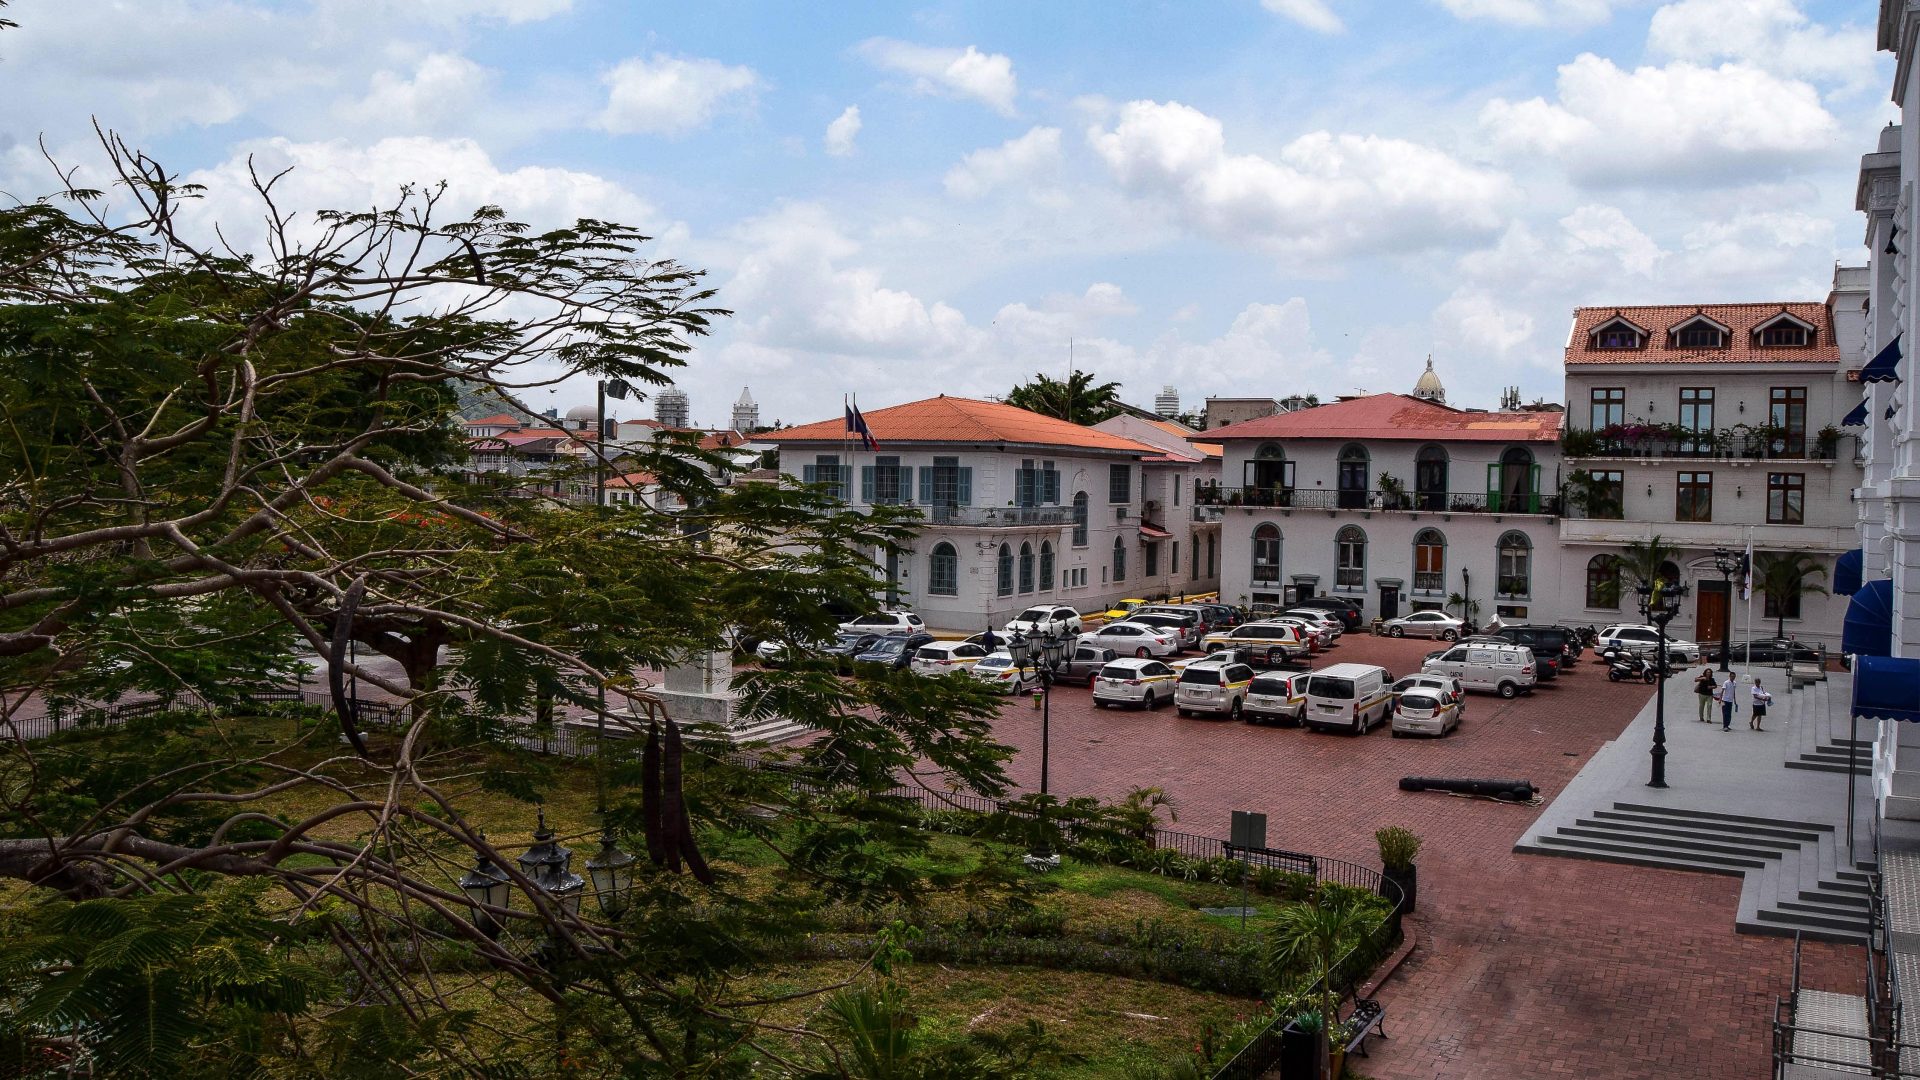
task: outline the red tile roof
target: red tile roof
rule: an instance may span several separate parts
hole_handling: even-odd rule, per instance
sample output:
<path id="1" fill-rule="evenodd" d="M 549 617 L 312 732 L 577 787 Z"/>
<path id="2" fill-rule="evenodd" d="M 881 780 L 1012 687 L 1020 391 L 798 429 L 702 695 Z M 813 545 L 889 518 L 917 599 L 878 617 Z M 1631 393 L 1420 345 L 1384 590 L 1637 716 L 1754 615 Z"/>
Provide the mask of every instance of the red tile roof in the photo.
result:
<path id="1" fill-rule="evenodd" d="M 1558 412 L 1519 412 L 1507 413 L 1462 411 L 1403 394 L 1376 394 L 1250 420 L 1205 431 L 1206 441 L 1253 439 L 1305 439 L 1503 442 L 1556 442 L 1559 438 L 1565 414 Z"/>
<path id="2" fill-rule="evenodd" d="M 1831 309 L 1823 302 L 1771 302 L 1711 305 L 1673 305 L 1577 308 L 1565 354 L 1568 366 L 1608 364 L 1836 363 L 1841 359 L 1834 336 Z M 1757 346 L 1754 331 L 1784 312 L 1815 327 L 1810 347 Z M 1731 328 L 1728 346 L 1721 348 L 1673 348 L 1670 331 L 1700 315 Z M 1646 345 L 1639 349 L 1594 349 L 1592 332 L 1619 316 L 1650 332 Z"/>
<path id="3" fill-rule="evenodd" d="M 657 483 L 657 477 L 650 473 L 642 471 L 611 477 L 605 482 L 607 487 L 630 488 L 651 485 Z"/>
<path id="4" fill-rule="evenodd" d="M 699 441 L 699 448 L 703 450 L 714 450 L 731 448 L 739 446 L 748 441 L 747 437 L 736 431 L 728 429 L 723 429 L 708 433 Z"/>
<path id="5" fill-rule="evenodd" d="M 495 426 L 520 427 L 522 423 L 515 417 L 506 413 L 500 413 L 485 418 L 466 421 L 467 426 Z"/>
<path id="6" fill-rule="evenodd" d="M 1150 455 L 1162 452 L 1156 447 L 1005 404 L 943 395 L 863 413 L 871 432 L 884 449 L 890 444 L 1001 443 Z M 771 443 L 840 443 L 846 440 L 845 419 L 837 418 L 769 433 L 763 437 Z"/>

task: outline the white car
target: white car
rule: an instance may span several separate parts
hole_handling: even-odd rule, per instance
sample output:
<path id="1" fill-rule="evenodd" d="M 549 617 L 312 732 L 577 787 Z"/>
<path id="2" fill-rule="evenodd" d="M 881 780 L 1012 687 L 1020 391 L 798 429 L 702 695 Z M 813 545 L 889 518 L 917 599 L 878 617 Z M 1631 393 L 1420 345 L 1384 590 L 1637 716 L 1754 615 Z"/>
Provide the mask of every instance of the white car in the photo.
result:
<path id="1" fill-rule="evenodd" d="M 1297 627 L 1308 643 L 1312 652 L 1324 651 L 1333 644 L 1333 633 L 1321 623 L 1311 621 L 1288 615 L 1271 616 L 1267 622 Z"/>
<path id="2" fill-rule="evenodd" d="M 1093 685 L 1093 700 L 1096 707 L 1124 704 L 1138 705 L 1144 708 L 1155 708 L 1174 700 L 1178 676 L 1167 664 L 1151 658 L 1124 658 L 1111 662 L 1102 668 Z"/>
<path id="3" fill-rule="evenodd" d="M 771 665 L 777 665 L 785 662 L 788 658 L 788 647 L 783 643 L 774 639 L 768 639 L 761 642 L 755 649 L 756 656 L 764 663 Z"/>
<path id="4" fill-rule="evenodd" d="M 1324 610 L 1296 608 L 1282 612 L 1282 617 L 1298 618 L 1326 628 L 1334 639 L 1341 637 L 1345 631 L 1344 623 L 1336 616 Z"/>
<path id="5" fill-rule="evenodd" d="M 1604 628 L 1596 638 L 1596 652 L 1616 647 L 1651 655 L 1658 646 L 1659 631 L 1656 627 L 1640 624 L 1617 624 Z M 1668 636 L 1667 647 L 1670 662 L 1690 664 L 1700 660 L 1700 646 L 1696 643 Z"/>
<path id="6" fill-rule="evenodd" d="M 1069 607 L 1037 606 L 1024 611 L 1006 624 L 1004 633 L 1009 637 L 1017 632 L 1029 638 L 1038 638 L 1051 634 L 1067 638 L 1082 631 L 1082 618 L 1078 612 Z"/>
<path id="7" fill-rule="evenodd" d="M 1176 684 L 1175 704 L 1181 717 L 1204 712 L 1239 720 L 1254 676 L 1252 668 L 1246 665 L 1232 662 L 1204 661 L 1188 665 L 1180 674 Z"/>
<path id="8" fill-rule="evenodd" d="M 1257 724 L 1275 721 L 1285 724 L 1299 725 L 1304 713 L 1306 701 L 1305 688 L 1309 675 L 1305 673 L 1264 672 L 1255 675 L 1242 706 L 1242 717 L 1248 723 Z"/>
<path id="9" fill-rule="evenodd" d="M 921 632 L 925 630 L 924 622 L 919 616 L 910 612 L 897 610 L 871 613 L 841 624 L 839 628 L 845 631 L 858 631 L 882 634 Z"/>
<path id="10" fill-rule="evenodd" d="M 1464 708 L 1463 702 L 1442 689 L 1420 686 L 1397 695 L 1394 702 L 1390 730 L 1394 737 L 1410 734 L 1442 736 L 1460 725 Z"/>
<path id="11" fill-rule="evenodd" d="M 1030 664 L 1024 668 L 1016 668 L 1010 653 L 998 652 L 975 661 L 967 670 L 972 676 L 992 686 L 1004 694 L 1013 694 L 1039 685 L 1039 676 L 1035 667 Z"/>
<path id="12" fill-rule="evenodd" d="M 1264 650 L 1270 663 L 1286 662 L 1307 656 L 1311 650 L 1310 635 L 1302 624 L 1295 622 L 1279 622 L 1263 621 L 1243 624 L 1228 631 L 1208 634 L 1202 641 L 1201 648 L 1208 650 L 1243 647 Z"/>
<path id="13" fill-rule="evenodd" d="M 1414 612 L 1408 615 L 1386 621 L 1382 624 L 1383 634 L 1392 637 L 1425 637 L 1451 641 L 1462 636 L 1464 621 L 1440 611 L 1429 610 Z"/>
<path id="14" fill-rule="evenodd" d="M 1464 687 L 1459 679 L 1449 675 L 1418 673 L 1401 678 L 1392 685 L 1392 691 L 1396 696 L 1411 691 L 1435 691 L 1444 693 L 1460 703 L 1464 712 Z"/>
<path id="15" fill-rule="evenodd" d="M 912 671 L 921 675 L 938 677 L 968 670 L 989 655 L 989 651 L 980 645 L 964 641 L 937 641 L 923 646 L 915 653 L 910 666 Z"/>
<path id="16" fill-rule="evenodd" d="M 1128 622 L 1121 622 L 1103 626 L 1080 637 L 1079 644 L 1109 648 L 1123 656 L 1144 657 L 1165 657 L 1177 654 L 1181 648 L 1180 639 L 1176 633 L 1146 625 Z"/>

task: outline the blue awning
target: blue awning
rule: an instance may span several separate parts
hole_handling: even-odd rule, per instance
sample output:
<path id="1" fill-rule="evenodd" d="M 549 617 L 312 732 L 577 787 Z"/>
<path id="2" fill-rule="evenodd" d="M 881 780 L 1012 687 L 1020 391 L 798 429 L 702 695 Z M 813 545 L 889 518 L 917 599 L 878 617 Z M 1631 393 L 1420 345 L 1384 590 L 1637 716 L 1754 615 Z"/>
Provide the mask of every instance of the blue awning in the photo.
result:
<path id="1" fill-rule="evenodd" d="M 1888 657 L 1891 653 L 1892 627 L 1892 580 L 1877 579 L 1863 584 L 1853 596 L 1843 622 L 1842 651 L 1860 656 Z"/>
<path id="2" fill-rule="evenodd" d="M 1864 718 L 1901 720 L 1920 722 L 1920 659 L 1879 656 L 1864 656 L 1855 661 L 1852 714 Z"/>
<path id="3" fill-rule="evenodd" d="M 1902 355 L 1900 347 L 1900 336 L 1896 335 L 1860 372 L 1860 381 L 1864 383 L 1895 381 L 1899 379 L 1897 365 Z"/>
<path id="4" fill-rule="evenodd" d="M 1867 402 L 1863 400 L 1843 418 L 1839 426 L 1846 427 L 1861 427 L 1866 425 L 1868 421 L 1868 413 Z"/>
<path id="5" fill-rule="evenodd" d="M 1863 551 L 1857 548 L 1841 554 L 1836 561 L 1833 579 L 1833 594 L 1851 596 L 1858 592 L 1862 584 L 1863 572 Z"/>

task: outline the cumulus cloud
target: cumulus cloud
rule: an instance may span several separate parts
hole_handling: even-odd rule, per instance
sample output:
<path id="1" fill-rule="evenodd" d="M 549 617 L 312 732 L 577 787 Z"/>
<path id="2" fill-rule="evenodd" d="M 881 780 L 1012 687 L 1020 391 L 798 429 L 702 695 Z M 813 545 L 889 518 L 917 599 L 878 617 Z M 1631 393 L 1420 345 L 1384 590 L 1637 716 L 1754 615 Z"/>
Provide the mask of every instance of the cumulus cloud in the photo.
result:
<path id="1" fill-rule="evenodd" d="M 1035 127 L 1026 133 L 996 147 L 982 149 L 968 154 L 946 174 L 944 183 L 949 194 L 966 199 L 979 198 L 999 186 L 1029 180 L 1058 164 L 1060 157 L 1061 130 L 1053 127 Z"/>
<path id="2" fill-rule="evenodd" d="M 871 38 L 856 47 L 860 55 L 880 69 L 914 77 L 915 92 L 975 100 L 987 105 L 1003 115 L 1014 115 L 1017 81 L 1010 56 L 983 53 L 971 44 L 964 49 L 934 47 L 885 38 Z"/>
<path id="3" fill-rule="evenodd" d="M 366 96 L 340 106 L 340 118 L 362 130 L 370 127 L 379 130 L 438 131 L 465 122 L 471 115 L 475 103 L 485 96 L 492 80 L 488 70 L 461 55 L 434 53 L 422 57 L 408 74 L 386 71 L 374 73 Z"/>
<path id="4" fill-rule="evenodd" d="M 1481 19 L 1523 26 L 1543 26 L 1550 23 L 1593 24 L 1604 22 L 1610 17 L 1613 0 L 1437 0 L 1441 6 L 1457 17 L 1464 19 Z"/>
<path id="5" fill-rule="evenodd" d="M 1269 11 L 1290 19 L 1312 30 L 1325 34 L 1342 33 L 1345 28 L 1341 19 L 1328 5 L 1326 0 L 1262 0 L 1262 6 Z"/>
<path id="6" fill-rule="evenodd" d="M 1524 311 L 1508 306 L 1499 297 L 1483 290 L 1468 287 L 1455 290 L 1434 312 L 1434 322 L 1446 340 L 1458 342 L 1468 354 L 1506 356 L 1531 341 L 1535 327 L 1534 319 Z"/>
<path id="7" fill-rule="evenodd" d="M 1683 62 L 1626 71 L 1593 54 L 1583 54 L 1559 69 L 1556 101 L 1494 99 L 1483 108 L 1480 121 L 1498 147 L 1520 156 L 1542 155 L 1558 164 L 1578 182 L 1595 185 L 1663 184 L 1697 180 L 1749 180 L 1818 165 L 1828 157 L 1837 126 L 1812 86 L 1739 63 L 1705 67 Z"/>
<path id="8" fill-rule="evenodd" d="M 1644 278 L 1654 273 L 1662 253 L 1658 244 L 1631 221 L 1620 209 L 1611 206 L 1587 205 L 1558 220 L 1567 237 L 1569 250 L 1576 253 L 1586 251 L 1611 253 L 1617 257 L 1622 268 Z"/>
<path id="9" fill-rule="evenodd" d="M 609 89 L 608 102 L 597 123 L 614 134 L 646 134 L 679 135 L 707 125 L 717 111 L 750 99 L 761 80 L 750 67 L 728 65 L 712 59 L 675 57 L 657 53 L 650 58 L 630 58 L 617 65 L 602 78 Z"/>
<path id="10" fill-rule="evenodd" d="M 1650 54 L 1672 58 L 1739 61 L 1784 76 L 1836 81 L 1858 86 L 1877 79 L 1877 72 L 1868 60 L 1875 52 L 1875 36 L 1869 28 L 1849 26 L 1836 30 L 1817 24 L 1801 11 L 1797 0 L 1681 0 L 1656 10 L 1649 25 L 1647 43 Z"/>
<path id="11" fill-rule="evenodd" d="M 1134 195 L 1161 203 L 1193 228 L 1225 240 L 1250 242 L 1287 253 L 1321 256 L 1385 249 L 1405 251 L 1495 232 L 1513 192 L 1505 175 L 1461 163 L 1437 149 L 1397 139 L 1323 132 L 1307 133 L 1281 148 L 1276 157 L 1228 154 L 1221 121 L 1184 104 L 1135 101 L 1123 107 L 1113 130 L 1091 129 L 1088 141 L 1118 181 Z"/>
<path id="12" fill-rule="evenodd" d="M 824 140 L 825 149 L 829 155 L 842 157 L 851 155 L 855 150 L 856 138 L 862 127 L 861 111 L 857 105 L 850 105 L 835 119 L 827 127 Z"/>

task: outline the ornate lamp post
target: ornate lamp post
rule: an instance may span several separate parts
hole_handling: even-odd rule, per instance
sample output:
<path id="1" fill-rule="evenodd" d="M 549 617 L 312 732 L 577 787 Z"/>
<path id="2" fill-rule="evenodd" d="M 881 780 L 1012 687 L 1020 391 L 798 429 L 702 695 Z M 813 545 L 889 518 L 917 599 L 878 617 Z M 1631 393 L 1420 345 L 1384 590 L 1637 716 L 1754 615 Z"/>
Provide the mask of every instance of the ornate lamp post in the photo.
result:
<path id="1" fill-rule="evenodd" d="M 1723 576 L 1727 601 L 1722 620 L 1720 672 L 1730 672 L 1730 636 L 1732 609 L 1732 596 L 1731 583 L 1732 575 L 1743 568 L 1743 557 L 1725 548 L 1719 548 L 1714 551 L 1714 566 Z"/>
<path id="2" fill-rule="evenodd" d="M 1039 792 L 1043 796 L 1049 794 L 1050 692 L 1058 670 L 1065 657 L 1067 642 L 1056 632 L 1050 631 L 1039 639 L 1037 657 L 1034 650 L 1035 642 L 1017 631 L 1008 647 L 1017 669 L 1024 671 L 1030 657 L 1036 660 L 1037 672 L 1041 682 L 1042 706 L 1042 742 Z M 1056 868 L 1060 859 L 1049 847 L 1041 846 L 1028 854 L 1028 865 L 1038 864 L 1043 868 Z"/>
<path id="3" fill-rule="evenodd" d="M 1640 597 L 1640 609 L 1644 616 L 1657 629 L 1656 680 L 1656 721 L 1651 752 L 1652 769 L 1648 787 L 1667 788 L 1665 777 L 1666 740 L 1664 724 L 1664 704 L 1669 662 L 1666 629 L 1671 620 L 1679 613 L 1681 599 L 1690 591 L 1685 586 L 1668 584 L 1660 579 L 1651 585 L 1639 585 L 1636 590 Z"/>
<path id="4" fill-rule="evenodd" d="M 598 904 L 605 915 L 614 919 L 624 910 L 628 895 L 633 887 L 635 856 L 618 848 L 611 828 L 606 828 L 602 833 L 600 851 L 585 863 Z"/>
<path id="5" fill-rule="evenodd" d="M 543 806 L 539 812 L 537 827 L 533 835 L 535 843 L 517 859 L 522 872 L 558 906 L 569 914 L 577 916 L 586 884 L 584 879 L 570 870 L 572 850 L 556 842 L 554 833 L 545 824 Z"/>
<path id="6" fill-rule="evenodd" d="M 473 901 L 472 921 L 479 930 L 491 939 L 498 939 L 503 927 L 486 908 L 507 908 L 510 904 L 512 885 L 504 869 L 495 864 L 488 854 L 482 853 L 477 856 L 475 864 L 457 881 L 458 887 Z M 484 841 L 484 834 L 480 834 L 480 839 Z"/>

